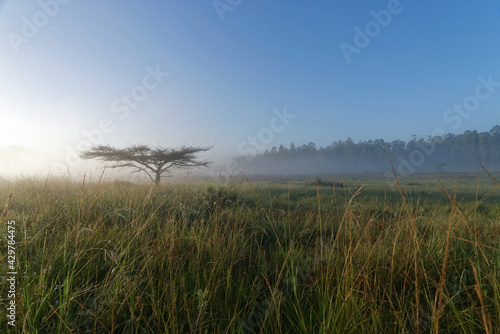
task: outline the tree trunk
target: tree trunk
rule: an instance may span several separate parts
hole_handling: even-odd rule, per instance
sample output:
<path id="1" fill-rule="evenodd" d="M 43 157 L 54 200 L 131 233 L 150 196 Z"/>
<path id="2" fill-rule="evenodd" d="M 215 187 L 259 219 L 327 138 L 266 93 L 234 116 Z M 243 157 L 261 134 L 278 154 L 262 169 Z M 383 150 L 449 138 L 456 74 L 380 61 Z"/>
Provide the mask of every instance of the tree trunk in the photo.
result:
<path id="1" fill-rule="evenodd" d="M 161 174 L 158 172 L 156 172 L 155 183 L 156 186 L 158 186 L 161 181 Z"/>

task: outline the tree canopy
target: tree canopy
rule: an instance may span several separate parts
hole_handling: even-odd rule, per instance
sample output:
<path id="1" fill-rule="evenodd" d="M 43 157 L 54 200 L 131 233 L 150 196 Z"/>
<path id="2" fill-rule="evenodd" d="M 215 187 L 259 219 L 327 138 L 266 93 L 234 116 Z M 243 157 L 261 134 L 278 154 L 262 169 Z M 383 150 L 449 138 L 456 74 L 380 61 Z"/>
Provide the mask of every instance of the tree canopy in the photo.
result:
<path id="1" fill-rule="evenodd" d="M 199 153 L 210 150 L 213 147 L 189 146 L 183 146 L 176 148 L 167 148 L 160 146 L 153 147 L 146 145 L 134 145 L 121 149 L 106 145 L 92 146 L 89 150 L 82 152 L 80 156 L 84 159 L 98 159 L 107 162 L 112 162 L 111 168 L 131 168 L 135 172 L 143 172 L 150 177 L 152 181 L 156 184 L 160 183 L 164 173 L 168 172 L 173 168 L 205 167 L 210 165 L 212 161 L 201 161 L 196 159 Z"/>

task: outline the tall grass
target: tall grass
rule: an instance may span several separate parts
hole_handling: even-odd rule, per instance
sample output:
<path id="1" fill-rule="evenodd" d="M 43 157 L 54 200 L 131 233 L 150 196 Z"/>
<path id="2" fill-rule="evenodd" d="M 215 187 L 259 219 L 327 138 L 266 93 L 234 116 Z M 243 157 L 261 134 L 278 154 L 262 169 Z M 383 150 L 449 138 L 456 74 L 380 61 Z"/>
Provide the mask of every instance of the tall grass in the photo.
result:
<path id="1" fill-rule="evenodd" d="M 500 217 L 498 189 L 492 177 L 479 185 L 454 188 L 457 180 L 418 179 L 413 186 L 400 185 L 399 190 L 393 190 L 376 180 L 270 184 L 250 183 L 226 185 L 191 183 L 161 185 L 157 187 L 121 182 L 20 179 L 0 187 L 0 196 L 6 201 L 12 195 L 0 222 L 0 234 L 6 237 L 6 220 L 15 220 L 17 224 L 18 306 L 16 329 L 9 328 L 5 317 L 0 318 L 0 327 L 11 333 L 316 333 L 481 333 L 492 333 L 500 328 L 500 258 L 499 247 Z M 6 241 L 3 237 L 0 243 L 2 273 L 7 272 Z M 5 301 L 8 285 L 4 277 L 0 278 L 0 294 Z"/>

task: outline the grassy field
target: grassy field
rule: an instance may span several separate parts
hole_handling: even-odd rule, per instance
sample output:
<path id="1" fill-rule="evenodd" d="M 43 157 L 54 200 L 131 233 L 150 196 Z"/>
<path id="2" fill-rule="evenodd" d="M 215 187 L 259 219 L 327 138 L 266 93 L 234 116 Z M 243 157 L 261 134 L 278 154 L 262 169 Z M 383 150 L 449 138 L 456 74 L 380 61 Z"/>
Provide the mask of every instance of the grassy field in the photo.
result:
<path id="1" fill-rule="evenodd" d="M 0 331 L 14 333 L 390 333 L 498 333 L 500 325 L 500 187 L 489 175 L 483 174 L 446 174 L 439 177 L 419 175 L 406 179 L 400 189 L 389 187 L 384 179 L 368 175 L 286 181 L 240 181 L 228 184 L 188 182 L 155 186 L 118 182 L 25 178 L 0 184 L 0 200 L 4 202 L 13 193 L 0 220 L 0 293 L 3 311 L 8 305 L 8 221 L 15 220 L 16 256 L 16 327 L 8 326 L 7 312 L 1 311 Z"/>

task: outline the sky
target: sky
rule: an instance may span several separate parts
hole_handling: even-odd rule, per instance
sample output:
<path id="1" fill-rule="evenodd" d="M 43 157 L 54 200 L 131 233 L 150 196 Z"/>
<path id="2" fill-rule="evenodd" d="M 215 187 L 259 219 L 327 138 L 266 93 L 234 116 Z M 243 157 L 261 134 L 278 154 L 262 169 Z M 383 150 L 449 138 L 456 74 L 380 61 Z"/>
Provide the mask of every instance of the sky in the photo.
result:
<path id="1" fill-rule="evenodd" d="M 129 0 L 50 0 L 30 1 L 0 0 L 0 174 L 57 172 L 65 169 L 79 171 L 96 166 L 78 159 L 77 153 L 93 144 L 107 144 L 120 147 L 139 143 L 169 147 L 184 145 L 215 146 L 202 156 L 222 165 L 237 155 L 262 152 L 274 146 L 314 142 L 319 147 L 340 140 L 409 140 L 414 135 L 425 138 L 439 130 L 445 133 L 462 133 L 467 130 L 489 131 L 500 119 L 500 0 L 444 0 L 437 2 L 418 0 L 360 1 L 210 0 L 200 1 L 166 0 L 135 1 Z"/>

